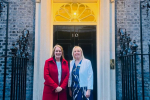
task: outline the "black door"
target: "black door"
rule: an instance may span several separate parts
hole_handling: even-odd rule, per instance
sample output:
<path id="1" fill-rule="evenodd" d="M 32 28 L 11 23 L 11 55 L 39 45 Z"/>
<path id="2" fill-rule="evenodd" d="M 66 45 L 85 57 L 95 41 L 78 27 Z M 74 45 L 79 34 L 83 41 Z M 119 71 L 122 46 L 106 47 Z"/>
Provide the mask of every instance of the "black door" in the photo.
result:
<path id="1" fill-rule="evenodd" d="M 54 35 L 53 44 L 54 45 L 58 44 L 62 46 L 64 50 L 65 59 L 69 62 L 73 59 L 72 56 L 72 51 L 73 47 L 78 45 L 79 46 L 83 49 L 84 57 L 90 60 L 91 60 L 92 66 L 93 67 L 94 81 L 93 99 L 96 100 L 97 100 L 97 68 L 96 63 L 97 65 L 96 58 L 96 26 L 80 25 L 78 26 L 74 25 L 76 26 L 66 25 L 55 25 L 54 28 L 54 32 L 53 37 Z"/>

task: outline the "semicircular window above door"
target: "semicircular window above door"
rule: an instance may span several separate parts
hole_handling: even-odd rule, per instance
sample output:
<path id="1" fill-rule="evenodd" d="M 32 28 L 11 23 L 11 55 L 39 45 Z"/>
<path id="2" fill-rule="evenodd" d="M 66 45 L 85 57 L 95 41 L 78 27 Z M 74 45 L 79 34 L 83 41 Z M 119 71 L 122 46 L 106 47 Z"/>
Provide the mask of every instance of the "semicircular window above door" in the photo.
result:
<path id="1" fill-rule="evenodd" d="M 87 5 L 79 3 L 70 3 L 66 4 L 60 7 L 58 11 L 56 12 L 54 20 L 56 22 L 96 22 L 95 14 L 93 12 Z"/>

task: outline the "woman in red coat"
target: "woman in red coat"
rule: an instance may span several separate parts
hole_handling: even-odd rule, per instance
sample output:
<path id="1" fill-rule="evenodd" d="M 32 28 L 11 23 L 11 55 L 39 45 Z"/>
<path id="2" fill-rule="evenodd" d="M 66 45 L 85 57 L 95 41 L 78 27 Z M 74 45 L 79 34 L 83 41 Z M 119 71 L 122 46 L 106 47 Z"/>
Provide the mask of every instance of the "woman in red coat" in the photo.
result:
<path id="1" fill-rule="evenodd" d="M 67 85 L 69 77 L 69 72 L 68 63 L 64 58 L 63 48 L 59 45 L 55 45 L 57 46 L 54 46 L 51 58 L 50 58 L 45 61 L 44 72 L 44 78 L 45 80 L 44 85 L 43 96 L 43 100 L 67 100 Z"/>

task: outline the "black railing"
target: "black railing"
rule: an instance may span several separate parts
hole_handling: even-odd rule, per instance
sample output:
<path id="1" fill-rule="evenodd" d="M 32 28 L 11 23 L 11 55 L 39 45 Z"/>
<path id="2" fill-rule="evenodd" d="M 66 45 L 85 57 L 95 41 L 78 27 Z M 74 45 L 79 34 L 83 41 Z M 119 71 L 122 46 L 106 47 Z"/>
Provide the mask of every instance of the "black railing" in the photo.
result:
<path id="1" fill-rule="evenodd" d="M 6 24 L 5 30 L 6 28 L 6 34 L 5 32 L 6 36 L 5 45 L 5 50 L 4 48 L 5 52 L 5 55 L 4 60 L 5 58 L 4 62 L 5 64 L 4 69 L 4 73 L 6 73 L 6 69 L 5 69 L 7 65 L 7 56 L 6 58 L 8 51 L 7 53 L 8 45 L 8 27 L 9 13 L 9 2 L 7 2 L 4 0 L 0 0 L 0 18 L 2 13 L 2 12 L 6 12 L 6 17 L 5 15 L 6 19 L 5 18 L 6 21 L 5 26 Z M 4 88 L 6 84 L 3 84 L 3 97 L 5 97 L 5 92 L 6 92 Z M 6 74 L 4 74 L 4 78 L 3 79 L 4 83 L 6 83 Z M 1 27 L 0 29 L 2 29 Z M 4 98 L 2 99 L 4 100 Z M 4 9 L 5 9 L 5 10 L 4 11 Z"/>
<path id="2" fill-rule="evenodd" d="M 126 33 L 126 29 L 119 29 L 120 35 L 120 48 L 121 46 L 120 55 L 121 64 L 122 80 L 122 100 L 144 100 L 148 98 L 149 98 L 150 94 L 149 86 L 150 86 L 149 82 L 150 80 L 150 44 L 149 47 L 149 53 L 147 50 L 147 54 L 139 53 L 137 53 L 136 49 L 138 48 L 138 44 L 137 46 L 135 39 L 132 44 L 131 40 L 130 35 Z"/>
<path id="3" fill-rule="evenodd" d="M 146 86 L 147 83 L 147 86 L 150 79 L 150 77 L 146 77 L 146 76 L 144 77 L 144 75 L 149 73 L 149 75 L 146 75 L 149 76 L 150 76 L 150 57 L 150 53 L 146 54 L 138 54 L 134 53 L 135 54 L 126 55 L 119 57 L 121 58 L 122 74 L 122 100 L 143 100 L 148 97 L 149 97 L 150 94 L 149 91 L 147 91 L 148 94 L 145 93 L 146 89 L 146 87 L 148 90 L 148 86 L 147 88 Z M 149 58 L 145 60 L 143 59 L 140 59 L 138 58 L 142 55 L 143 57 L 144 58 Z M 148 64 L 143 64 L 145 63 L 143 62 L 147 63 Z M 143 63 L 141 63 L 142 61 Z M 141 65 L 142 64 L 144 65 Z"/>
<path id="4" fill-rule="evenodd" d="M 29 31 L 25 29 L 22 32 L 22 34 L 19 38 L 17 42 L 18 43 L 12 43 L 12 48 L 10 49 L 12 52 L 9 51 L 8 44 L 8 40 L 9 32 L 8 34 L 9 12 L 9 2 L 8 2 L 4 0 L 0 0 L 0 17 L 3 18 L 4 22 L 6 22 L 4 26 L 5 27 L 0 27 L 0 30 L 3 30 L 3 34 L 6 34 L 6 37 L 4 37 L 4 47 L 5 48 L 1 49 L 3 53 L 2 54 L 1 52 L 2 56 L 0 54 L 0 81 L 1 79 L 0 86 L 0 99 L 7 100 L 25 100 L 26 98 L 26 83 L 27 65 L 27 61 L 29 57 L 28 56 L 28 43 L 29 45 L 28 39 L 29 35 Z M 18 48 L 14 46 L 16 45 L 14 44 L 18 44 Z M 9 56 L 9 54 L 13 54 L 13 56 Z"/>
<path id="5" fill-rule="evenodd" d="M 27 68 L 27 64 L 28 58 L 19 57 L 11 56 L 1 56 L 0 59 L 8 59 L 9 62 L 5 63 L 5 60 L 3 65 L 2 63 L 1 66 L 2 67 L 4 64 L 4 69 L 5 70 L 7 71 L 4 73 L 4 75 L 6 79 L 2 79 L 5 80 L 7 81 L 3 81 L 3 85 L 6 87 L 3 87 L 3 91 L 6 91 L 4 92 L 3 93 L 3 100 L 9 99 L 10 100 L 25 100 L 26 98 L 26 84 Z M 11 77 L 11 78 L 10 82 L 9 79 L 8 81 L 9 77 Z M 7 65 L 9 66 L 5 66 L 5 65 Z M 11 75 L 10 73 L 11 71 Z M 9 76 L 10 75 L 12 76 Z"/>

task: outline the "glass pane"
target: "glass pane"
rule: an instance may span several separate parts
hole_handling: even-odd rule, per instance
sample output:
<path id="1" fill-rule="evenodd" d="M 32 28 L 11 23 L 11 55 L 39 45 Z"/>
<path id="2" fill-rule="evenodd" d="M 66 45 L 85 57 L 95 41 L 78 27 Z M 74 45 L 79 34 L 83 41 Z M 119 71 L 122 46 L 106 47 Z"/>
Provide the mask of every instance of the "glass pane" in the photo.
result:
<path id="1" fill-rule="evenodd" d="M 78 5 L 77 3 L 73 3 L 72 5 L 72 9 L 73 11 L 77 11 Z"/>
<path id="2" fill-rule="evenodd" d="M 58 16 L 55 17 L 56 21 L 70 21 L 67 19 L 63 18 L 63 17 L 58 15 Z"/>
<path id="3" fill-rule="evenodd" d="M 59 14 L 69 19 L 70 19 L 70 17 L 66 11 L 62 8 L 59 10 Z"/>
<path id="4" fill-rule="evenodd" d="M 91 21 L 95 21 L 95 17 L 92 15 L 89 16 L 81 20 L 82 21 L 88 21 L 86 22 Z"/>
<path id="5" fill-rule="evenodd" d="M 71 16 L 71 6 L 67 4 L 66 6 L 65 4 L 65 9 Z"/>
<path id="6" fill-rule="evenodd" d="M 75 22 L 79 22 L 79 20 L 77 19 L 73 19 L 70 21 Z"/>
<path id="7" fill-rule="evenodd" d="M 85 7 L 82 3 L 79 7 L 78 14 L 79 12 L 79 17 L 80 15 L 85 9 Z"/>

